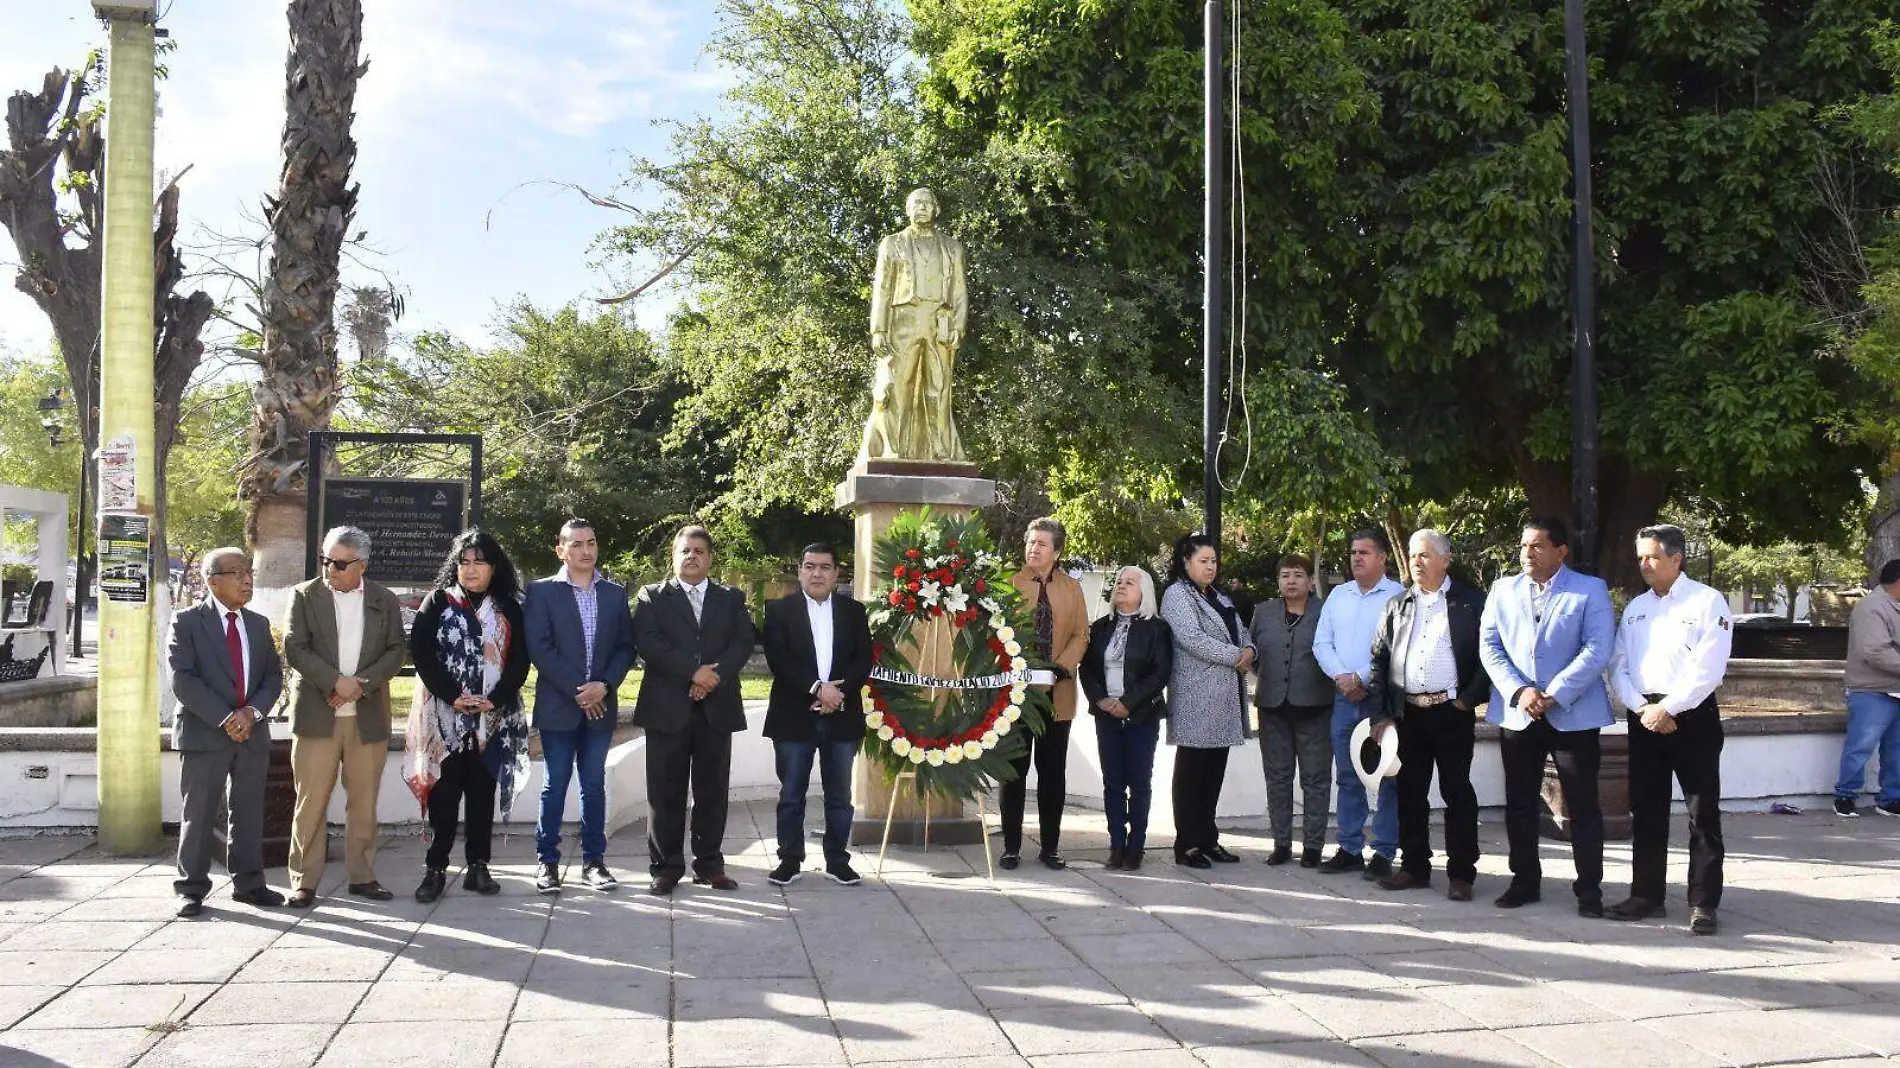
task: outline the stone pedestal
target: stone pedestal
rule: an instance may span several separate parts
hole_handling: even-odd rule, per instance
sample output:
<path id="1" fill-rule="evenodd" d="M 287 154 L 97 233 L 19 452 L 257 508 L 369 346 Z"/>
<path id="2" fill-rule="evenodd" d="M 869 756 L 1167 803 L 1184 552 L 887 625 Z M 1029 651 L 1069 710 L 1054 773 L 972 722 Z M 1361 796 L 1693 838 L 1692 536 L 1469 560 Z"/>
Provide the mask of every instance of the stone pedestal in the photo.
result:
<path id="1" fill-rule="evenodd" d="M 1631 818 L 1629 804 L 1629 740 L 1627 734 L 1605 732 L 1601 734 L 1601 757 L 1598 778 L 1599 804 L 1603 816 L 1605 841 L 1627 841 L 1631 836 Z M 1545 837 L 1567 842 L 1571 840 L 1571 821 L 1565 805 L 1554 761 L 1547 760 L 1541 792 L 1544 808 L 1539 825 Z"/>
<path id="2" fill-rule="evenodd" d="M 961 516 L 996 502 L 996 482 L 978 477 L 976 465 L 932 461 L 862 460 L 836 489 L 836 507 L 854 513 L 854 593 L 868 604 L 877 587 L 873 558 L 874 542 L 899 512 L 928 505 L 936 513 Z M 853 793 L 858 813 L 853 825 L 853 844 L 875 846 L 882 838 L 887 811 L 892 815 L 890 840 L 893 844 L 920 845 L 924 843 L 926 808 L 907 781 L 892 806 L 892 780 L 867 760 L 858 761 Z M 929 802 L 929 842 L 936 846 L 981 843 L 985 827 L 967 804 L 934 799 Z"/>

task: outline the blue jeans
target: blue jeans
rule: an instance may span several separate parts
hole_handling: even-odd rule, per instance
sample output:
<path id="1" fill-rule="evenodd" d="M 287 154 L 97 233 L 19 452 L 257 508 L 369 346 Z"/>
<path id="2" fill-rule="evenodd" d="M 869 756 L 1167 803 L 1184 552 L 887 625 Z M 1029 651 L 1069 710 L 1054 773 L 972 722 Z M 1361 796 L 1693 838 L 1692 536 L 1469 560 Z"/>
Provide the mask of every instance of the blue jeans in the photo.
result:
<path id="1" fill-rule="evenodd" d="M 583 728 L 572 730 L 539 732 L 546 770 L 536 829 L 536 850 L 540 863 L 558 863 L 561 857 L 559 846 L 566 794 L 577 766 L 579 770 L 581 842 L 583 863 L 601 863 L 606 849 L 604 774 L 606 757 L 612 742 L 612 730 Z"/>
<path id="2" fill-rule="evenodd" d="M 1867 761 L 1877 748 L 1879 752 L 1879 789 L 1876 801 L 1881 804 L 1900 801 L 1900 700 L 1882 692 L 1848 691 L 1846 698 L 1848 721 L 1835 794 L 1836 798 L 1853 799 L 1860 793 L 1864 784 Z"/>
<path id="3" fill-rule="evenodd" d="M 850 855 L 848 848 L 854 811 L 851 798 L 853 762 L 860 744 L 855 740 L 814 742 L 774 740 L 776 770 L 781 786 L 777 809 L 778 856 L 781 860 L 801 864 L 805 856 L 804 823 L 807 793 L 814 759 L 819 765 L 825 812 L 824 853 L 827 867 L 848 863 Z"/>
<path id="4" fill-rule="evenodd" d="M 1131 723 L 1106 715 L 1096 716 L 1096 733 L 1105 791 L 1105 809 L 1111 848 L 1115 850 L 1143 850 L 1151 800 L 1153 767 L 1160 730 L 1160 722 Z"/>
<path id="5" fill-rule="evenodd" d="M 1331 725 L 1337 787 L 1337 804 L 1338 847 L 1345 853 L 1359 855 L 1363 853 L 1369 806 L 1367 794 L 1355 767 L 1350 742 L 1352 733 L 1358 722 L 1371 714 L 1360 704 L 1335 695 Z M 1388 777 L 1380 783 L 1376 813 L 1372 813 L 1372 847 L 1376 854 L 1391 859 L 1397 854 L 1399 832 L 1396 777 Z"/>

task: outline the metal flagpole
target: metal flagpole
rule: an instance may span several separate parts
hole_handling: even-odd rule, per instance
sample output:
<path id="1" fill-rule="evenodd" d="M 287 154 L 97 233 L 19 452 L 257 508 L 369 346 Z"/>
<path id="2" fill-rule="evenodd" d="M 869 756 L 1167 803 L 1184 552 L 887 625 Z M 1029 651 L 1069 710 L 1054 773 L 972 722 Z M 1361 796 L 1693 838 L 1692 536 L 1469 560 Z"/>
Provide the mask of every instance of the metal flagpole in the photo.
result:
<path id="1" fill-rule="evenodd" d="M 1204 122 L 1205 126 L 1204 295 L 1204 410 L 1204 531 L 1218 543 L 1220 538 L 1222 493 L 1218 468 L 1221 422 L 1223 307 L 1223 229 L 1225 225 L 1224 185 L 1221 168 L 1225 165 L 1223 67 L 1224 0 L 1207 0 L 1205 10 Z"/>

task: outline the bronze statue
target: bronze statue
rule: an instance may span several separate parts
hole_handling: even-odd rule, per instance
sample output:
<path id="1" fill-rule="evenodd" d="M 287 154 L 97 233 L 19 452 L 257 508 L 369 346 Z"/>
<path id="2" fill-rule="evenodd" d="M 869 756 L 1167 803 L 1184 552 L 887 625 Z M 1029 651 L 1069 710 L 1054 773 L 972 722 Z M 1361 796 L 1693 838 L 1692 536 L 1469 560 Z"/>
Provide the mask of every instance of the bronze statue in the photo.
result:
<path id="1" fill-rule="evenodd" d="M 872 409 L 864 430 L 859 459 L 965 461 L 965 455 L 953 418 L 951 387 L 957 349 L 966 330 L 968 307 L 963 248 L 957 240 L 935 228 L 939 208 L 933 191 L 921 187 L 910 194 L 905 204 L 910 227 L 882 239 L 877 252 L 870 317 L 871 345 L 875 361 Z"/>

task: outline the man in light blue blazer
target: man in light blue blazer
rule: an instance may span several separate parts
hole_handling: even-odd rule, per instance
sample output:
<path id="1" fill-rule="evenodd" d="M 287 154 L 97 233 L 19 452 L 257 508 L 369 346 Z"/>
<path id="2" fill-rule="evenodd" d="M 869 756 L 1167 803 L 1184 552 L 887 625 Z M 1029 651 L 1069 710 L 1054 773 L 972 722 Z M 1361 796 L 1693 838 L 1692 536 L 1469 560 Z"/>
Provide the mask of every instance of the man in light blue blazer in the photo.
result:
<path id="1" fill-rule="evenodd" d="M 541 893 L 557 893 L 562 885 L 559 845 L 568 785 L 578 770 L 581 803 L 580 838 L 583 883 L 594 890 L 612 890 L 618 882 L 605 865 L 605 763 L 617 721 L 617 689 L 635 663 L 632 616 L 624 587 L 609 580 L 597 570 L 598 547 L 594 529 L 586 519 L 568 519 L 558 534 L 556 552 L 564 565 L 555 575 L 529 584 L 523 617 L 527 648 L 538 673 L 532 722 L 539 735 L 546 769 L 536 830 L 538 865 L 536 888 Z"/>
<path id="2" fill-rule="evenodd" d="M 1524 572 L 1501 580 L 1490 592 L 1480 624 L 1480 657 L 1493 684 L 1486 720 L 1502 729 L 1500 745 L 1506 792 L 1506 823 L 1512 883 L 1496 901 L 1499 908 L 1515 908 L 1540 899 L 1539 809 L 1546 758 L 1554 758 L 1570 826 L 1577 878 L 1573 886 L 1580 916 L 1602 917 L 1603 819 L 1598 798 L 1599 730 L 1614 721 L 1603 676 L 1614 648 L 1614 614 L 1604 581 L 1568 569 L 1568 532 L 1561 519 L 1533 518 L 1523 528 L 1519 551 Z"/>

